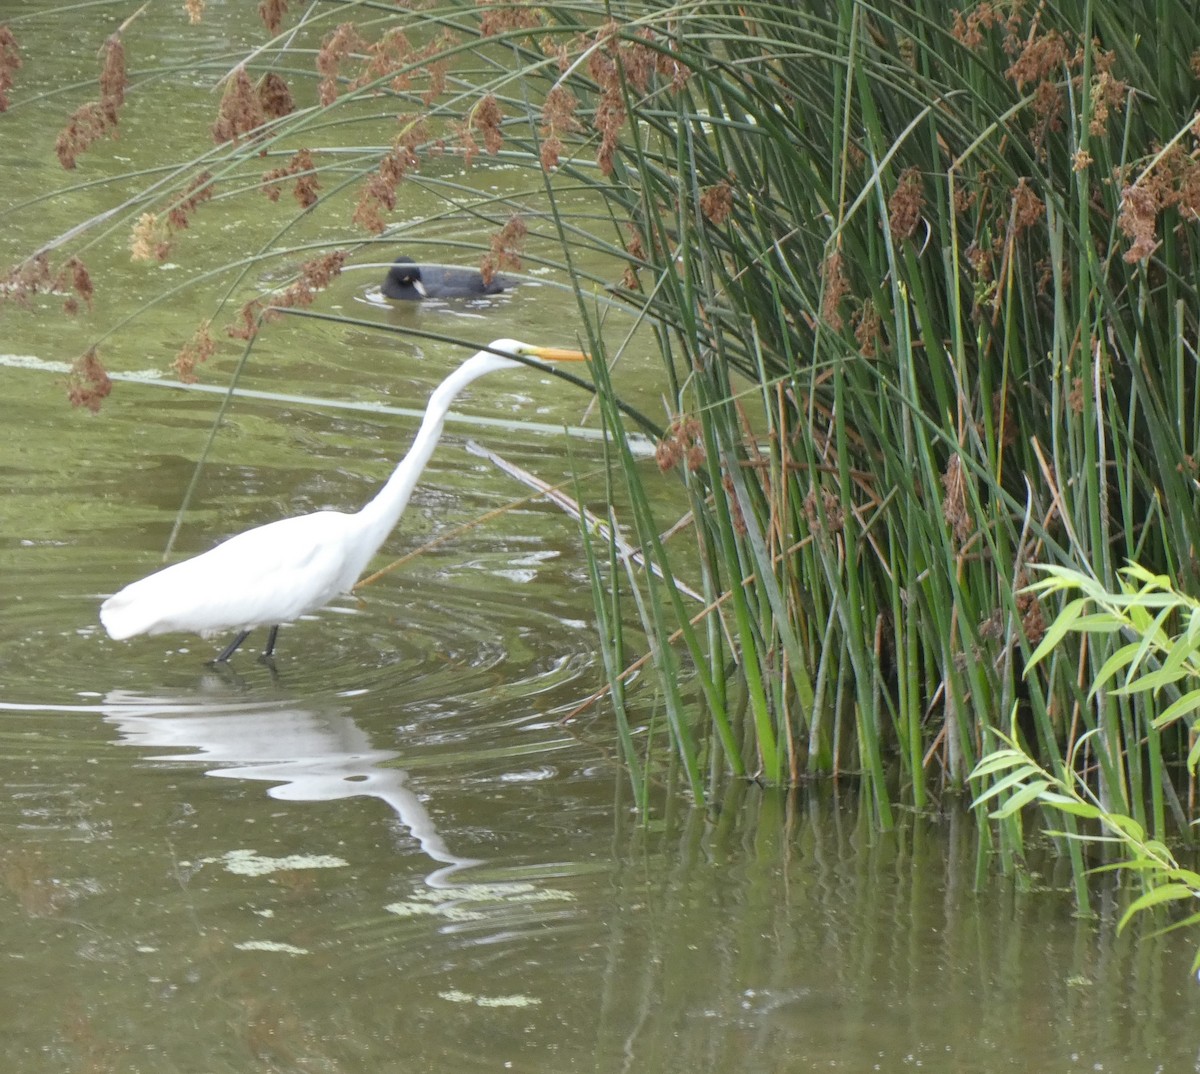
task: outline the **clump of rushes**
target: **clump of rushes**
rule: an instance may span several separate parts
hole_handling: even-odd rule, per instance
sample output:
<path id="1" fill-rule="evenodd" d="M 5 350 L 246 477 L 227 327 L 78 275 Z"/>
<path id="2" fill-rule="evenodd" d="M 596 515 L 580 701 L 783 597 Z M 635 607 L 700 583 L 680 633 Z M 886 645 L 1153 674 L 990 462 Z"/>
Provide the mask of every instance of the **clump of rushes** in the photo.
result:
<path id="1" fill-rule="evenodd" d="M 612 439 L 613 502 L 629 505 L 623 522 L 666 583 L 626 570 L 588 534 L 595 579 L 615 568 L 602 600 L 613 701 L 630 720 L 639 689 L 622 671 L 650 651 L 667 734 L 695 795 L 729 775 L 773 782 L 854 777 L 882 827 L 898 801 L 920 809 L 966 793 L 965 779 L 1015 708 L 1020 736 L 1050 767 L 1069 756 L 1105 797 L 1156 834 L 1161 815 L 1143 815 L 1186 737 L 1175 728 L 1153 733 L 1140 696 L 1080 698 L 1077 685 L 1104 664 L 1111 638 L 1092 637 L 1022 673 L 1031 645 L 1054 617 L 1054 595 L 1024 591 L 1037 562 L 1088 563 L 1103 580 L 1127 557 L 1200 583 L 1200 520 L 1193 503 L 1200 445 L 1194 355 L 1200 347 L 1200 128 L 1194 110 L 1199 63 L 1172 27 L 1191 18 L 1183 0 L 1163 0 L 1153 20 L 1118 0 L 1064 0 L 1054 5 L 884 0 L 868 5 L 754 0 L 667 5 L 619 0 L 595 10 L 492 0 L 445 20 L 439 8 L 371 9 L 337 25 L 301 22 L 227 79 L 211 148 L 127 215 L 162 220 L 202 171 L 236 204 L 226 177 L 264 153 L 271 158 L 262 190 L 297 184 L 292 222 L 266 235 L 258 260 L 301 257 L 283 241 L 294 222 L 317 219 L 343 250 L 399 224 L 433 241 L 461 222 L 488 273 L 535 249 L 580 284 L 580 317 L 595 355 L 604 351 L 593 294 L 602 287 L 653 328 L 672 425 L 654 468 L 624 449 L 619 384 L 596 368 Z M 522 198 L 470 193 L 429 167 L 420 178 L 448 207 L 428 224 L 408 220 L 403 187 L 437 153 L 486 169 L 491 151 L 532 172 Z M 220 303 L 237 309 L 232 334 L 250 340 L 271 308 L 303 304 L 341 268 L 340 261 L 301 271 L 293 292 L 245 295 L 239 268 Z M 660 517 L 660 481 L 682 482 L 691 510 L 686 521 Z M 359 105 L 371 122 L 357 153 L 321 154 L 311 130 L 353 146 Z M 704 591 L 701 610 L 668 580 L 679 576 Z M 270 33 L 289 18 L 285 4 L 262 5 Z M 580 188 L 605 212 L 574 215 Z M 1021 837 L 1006 823 L 998 843 L 1011 856 Z M 616 639 L 634 608 L 643 633 Z M 379 114 L 398 117 L 380 150 Z M 268 76 L 287 69 L 288 95 Z"/>
<path id="2" fill-rule="evenodd" d="M 729 767 L 776 780 L 855 773 L 884 825 L 896 797 L 921 807 L 957 791 L 1014 704 L 1026 715 L 1021 729 L 1052 758 L 1094 732 L 1074 758 L 1135 816 L 1152 781 L 1141 761 L 1148 721 L 1136 698 L 1079 708 L 1073 682 L 1105 659 L 1103 639 L 1026 681 L 1022 659 L 1045 632 L 1049 609 L 1024 588 L 1032 562 L 1061 559 L 1092 563 L 1103 573 L 1135 548 L 1166 566 L 1199 538 L 1190 488 L 1200 425 L 1186 395 L 1196 338 L 1194 161 L 1200 147 L 1189 61 L 1179 43 L 1108 3 L 1032 9 L 1006 4 L 886 4 L 797 14 L 777 3 L 751 3 L 730 14 L 704 4 L 655 19 L 646 6 L 630 5 L 572 39 L 545 37 L 538 46 L 554 62 L 537 132 L 541 163 L 550 168 L 587 147 L 609 182 L 577 169 L 610 203 L 628 259 L 617 292 L 657 321 L 667 377 L 680 412 L 698 414 L 701 468 L 679 465 L 691 437 L 673 426 L 658 457 L 693 490 L 694 531 L 721 629 L 690 631 L 670 598 L 662 603 L 700 675 L 714 734 L 708 739 L 685 721 L 673 732 L 681 757 L 725 756 Z M 652 480 L 634 465 L 619 474 L 647 507 L 655 502 Z M 546 117 L 558 93 L 571 93 L 575 131 Z M 731 399 L 757 384 L 760 412 L 748 425 Z M 654 637 L 658 615 L 646 591 L 633 598 Z M 661 555 L 652 536 L 668 519 L 637 526 L 651 559 Z M 504 131 L 511 151 L 517 125 L 509 114 Z"/>

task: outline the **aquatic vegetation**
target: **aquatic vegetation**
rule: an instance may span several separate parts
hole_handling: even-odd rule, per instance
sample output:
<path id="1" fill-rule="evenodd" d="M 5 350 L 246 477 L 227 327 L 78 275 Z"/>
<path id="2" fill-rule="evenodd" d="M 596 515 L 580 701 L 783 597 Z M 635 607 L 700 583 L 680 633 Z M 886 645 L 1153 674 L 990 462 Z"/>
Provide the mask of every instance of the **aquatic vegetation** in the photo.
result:
<path id="1" fill-rule="evenodd" d="M 228 872 L 245 876 L 261 876 L 281 872 L 290 872 L 295 870 L 344 868 L 349 865 L 348 861 L 329 855 L 308 855 L 298 854 L 279 857 L 265 856 L 252 849 L 231 850 L 220 858 L 204 859 L 201 864 L 222 864 Z"/>

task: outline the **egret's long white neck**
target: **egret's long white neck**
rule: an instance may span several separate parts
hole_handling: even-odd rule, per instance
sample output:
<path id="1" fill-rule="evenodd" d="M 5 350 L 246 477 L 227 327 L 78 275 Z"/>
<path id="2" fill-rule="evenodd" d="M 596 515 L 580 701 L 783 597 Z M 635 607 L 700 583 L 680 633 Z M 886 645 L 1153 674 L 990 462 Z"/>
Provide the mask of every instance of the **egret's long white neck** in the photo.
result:
<path id="1" fill-rule="evenodd" d="M 364 563 L 376 552 L 403 514 L 417 481 L 433 453 L 442 433 L 446 415 L 453 401 L 467 385 L 487 373 L 520 364 L 487 352 L 476 355 L 464 363 L 440 383 L 431 396 L 421 424 L 409 451 L 399 463 L 380 492 L 357 513 L 364 530 Z"/>

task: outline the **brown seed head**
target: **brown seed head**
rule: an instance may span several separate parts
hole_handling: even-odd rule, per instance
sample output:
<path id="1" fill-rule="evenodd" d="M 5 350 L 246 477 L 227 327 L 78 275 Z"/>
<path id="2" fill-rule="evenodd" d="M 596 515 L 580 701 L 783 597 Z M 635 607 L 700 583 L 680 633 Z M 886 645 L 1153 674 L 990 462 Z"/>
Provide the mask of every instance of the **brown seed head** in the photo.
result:
<path id="1" fill-rule="evenodd" d="M 212 173 L 208 171 L 203 171 L 193 179 L 168 214 L 168 222 L 172 230 L 185 230 L 189 225 L 191 217 L 200 204 L 212 198 L 213 194 Z"/>
<path id="2" fill-rule="evenodd" d="M 315 165 L 309 149 L 301 149 L 291 157 L 287 165 L 264 173 L 263 178 L 263 192 L 271 201 L 279 201 L 282 180 L 294 176 L 293 195 L 302 208 L 309 208 L 318 201 L 320 185 L 315 172 Z"/>
<path id="3" fill-rule="evenodd" d="M 490 252 L 482 259 L 480 268 L 485 283 L 489 283 L 500 269 L 520 270 L 521 264 L 521 253 L 528 234 L 528 227 L 519 215 L 514 214 L 498 232 L 490 238 Z"/>
<path id="4" fill-rule="evenodd" d="M 1033 33 L 1029 35 L 1019 53 L 1005 73 L 1020 92 L 1025 85 L 1049 81 L 1056 81 L 1061 75 L 1071 58 L 1071 54 L 1064 39 L 1056 28 L 1044 33 Z"/>
<path id="5" fill-rule="evenodd" d="M 368 46 L 353 23 L 346 22 L 341 24 L 324 38 L 316 59 L 316 68 L 322 79 L 318 89 L 322 106 L 330 104 L 338 97 L 338 82 L 340 67 L 343 61 L 353 53 L 361 53 L 366 51 Z"/>
<path id="6" fill-rule="evenodd" d="M 1158 199 L 1149 187 L 1139 183 L 1124 188 L 1117 223 L 1120 230 L 1130 242 L 1130 246 L 1123 256 L 1124 260 L 1129 263 L 1147 260 L 1158 247 L 1156 225 L 1159 203 Z"/>
<path id="7" fill-rule="evenodd" d="M 215 353 L 216 345 L 210 333 L 210 322 L 205 321 L 198 327 L 191 340 L 186 343 L 177 354 L 173 362 L 173 366 L 179 379 L 185 383 L 195 383 L 198 379 L 195 370 L 198 365 L 204 363 Z"/>
<path id="8" fill-rule="evenodd" d="M 98 412 L 102 402 L 112 391 L 112 382 L 100 360 L 96 348 L 92 347 L 75 361 L 68 376 L 67 389 L 68 399 L 71 405 L 77 407 L 85 407 L 94 413 Z"/>
<path id="9" fill-rule="evenodd" d="M 53 287 L 53 291 L 72 290 L 74 297 L 66 299 L 68 312 L 78 312 L 78 303 L 75 296 L 84 302 L 89 310 L 93 307 L 94 287 L 89 273 L 83 261 L 78 256 L 73 256 L 65 264 L 60 271 Z"/>
<path id="10" fill-rule="evenodd" d="M 218 117 L 212 128 L 213 139 L 217 145 L 232 141 L 236 144 L 241 138 L 261 125 L 265 118 L 263 108 L 258 95 L 243 65 L 239 65 L 227 83 L 219 106 Z"/>
<path id="11" fill-rule="evenodd" d="M 995 5 L 989 0 L 985 0 L 969 12 L 954 11 L 951 32 L 955 39 L 972 51 L 980 49 L 984 41 L 983 30 L 989 30 L 1001 22 L 1001 16 Z"/>
<path id="12" fill-rule="evenodd" d="M 33 296 L 39 293 L 53 289 L 55 277 L 50 268 L 48 254 L 41 253 L 11 268 L 2 278 L 3 285 L 0 289 L 0 298 L 24 307 L 28 307 Z"/>
<path id="13" fill-rule="evenodd" d="M 4 25 L 0 25 L 0 112 L 6 111 L 9 101 L 7 94 L 14 84 L 14 72 L 22 66 L 22 61 L 16 39 L 9 28 Z"/>
<path id="14" fill-rule="evenodd" d="M 822 265 L 822 278 L 824 286 L 821 311 L 822 316 L 829 326 L 836 331 L 841 329 L 844 323 L 839 310 L 839 305 L 851 288 L 845 272 L 843 257 L 840 251 L 833 250 Z"/>
<path id="15" fill-rule="evenodd" d="M 77 157 L 91 147 L 108 129 L 108 122 L 103 108 L 98 102 L 90 102 L 81 106 L 71 115 L 66 126 L 59 134 L 56 140 L 55 150 L 62 167 L 67 170 L 73 170 L 77 163 Z"/>
<path id="16" fill-rule="evenodd" d="M 972 525 L 967 503 L 965 478 L 960 455 L 954 454 L 949 460 L 945 471 L 942 476 L 942 482 L 945 493 L 942 506 L 944 515 L 959 543 L 964 543 L 971 534 Z"/>
<path id="17" fill-rule="evenodd" d="M 471 124 L 483 134 L 485 151 L 490 155 L 494 155 L 502 148 L 504 140 L 502 130 L 503 114 L 495 95 L 488 94 L 477 103 L 471 114 Z"/>
<path id="18" fill-rule="evenodd" d="M 126 89 L 128 84 L 123 43 L 119 34 L 113 34 L 106 42 L 104 48 L 104 61 L 100 78 L 100 102 L 109 124 L 115 126 L 119 109 L 124 102 Z"/>
<path id="19" fill-rule="evenodd" d="M 714 226 L 720 227 L 726 222 L 732 211 L 734 201 L 733 196 L 733 188 L 729 182 L 724 180 L 719 183 L 704 190 L 700 198 L 700 208 L 703 215 Z"/>
<path id="20" fill-rule="evenodd" d="M 304 308 L 312 304 L 318 292 L 327 287 L 341 272 L 347 256 L 346 251 L 334 251 L 328 254 L 309 260 L 302 264 L 297 280 L 281 293 L 271 300 L 271 306 L 279 308 Z"/>
<path id="21" fill-rule="evenodd" d="M 476 0 L 477 7 L 481 9 L 480 32 L 484 37 L 492 36 L 511 31 L 529 31 L 541 28 L 546 18 L 544 8 L 537 3 L 523 2 L 514 2 L 514 0 Z"/>
<path id="22" fill-rule="evenodd" d="M 921 220 L 925 203 L 920 169 L 913 165 L 903 171 L 888 203 L 890 232 L 895 240 L 900 241 L 910 239 L 916 232 Z"/>
<path id="23" fill-rule="evenodd" d="M 262 112 L 266 118 L 280 118 L 293 112 L 295 108 L 294 98 L 286 81 L 278 74 L 271 72 L 263 77 L 258 86 L 258 96 Z"/>
<path id="24" fill-rule="evenodd" d="M 270 33 L 276 33 L 282 24 L 283 17 L 287 14 L 288 0 L 259 0 L 258 13 L 265 26 Z"/>
<path id="25" fill-rule="evenodd" d="M 132 227 L 130 245 L 131 256 L 134 261 L 163 261 L 169 251 L 169 226 L 154 213 L 143 213 Z"/>
<path id="26" fill-rule="evenodd" d="M 1017 235 L 1042 221 L 1044 217 L 1045 205 L 1035 193 L 1026 178 L 1022 177 L 1012 193 L 1014 231 Z"/>

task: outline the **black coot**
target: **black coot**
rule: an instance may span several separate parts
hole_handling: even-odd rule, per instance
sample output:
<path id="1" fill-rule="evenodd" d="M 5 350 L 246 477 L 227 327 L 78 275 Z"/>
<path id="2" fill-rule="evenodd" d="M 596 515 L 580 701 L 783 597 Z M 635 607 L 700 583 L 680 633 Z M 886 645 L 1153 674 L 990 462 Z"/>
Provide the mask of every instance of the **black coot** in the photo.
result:
<path id="1" fill-rule="evenodd" d="M 391 299 L 417 301 L 427 298 L 453 298 L 476 297 L 499 293 L 515 285 L 517 281 L 509 277 L 497 275 L 486 284 L 480 271 L 474 269 L 450 268 L 418 264 L 408 257 L 402 255 L 390 267 L 382 287 L 382 294 Z"/>

